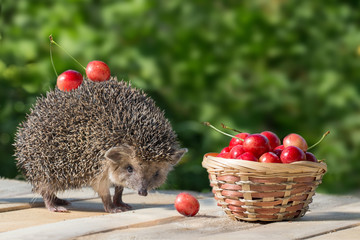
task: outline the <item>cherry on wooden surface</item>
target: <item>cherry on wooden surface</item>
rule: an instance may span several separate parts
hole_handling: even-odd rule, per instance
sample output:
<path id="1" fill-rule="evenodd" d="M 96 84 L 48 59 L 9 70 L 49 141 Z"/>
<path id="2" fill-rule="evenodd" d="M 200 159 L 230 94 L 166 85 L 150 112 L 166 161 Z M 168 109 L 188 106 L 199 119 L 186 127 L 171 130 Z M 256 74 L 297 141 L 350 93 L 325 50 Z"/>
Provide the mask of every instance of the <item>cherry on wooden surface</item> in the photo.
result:
<path id="1" fill-rule="evenodd" d="M 184 192 L 179 194 L 178 194 L 175 200 L 175 207 L 178 212 L 183 215 L 189 217 L 195 216 L 198 212 L 200 207 L 200 205 L 197 199 L 189 193 Z"/>

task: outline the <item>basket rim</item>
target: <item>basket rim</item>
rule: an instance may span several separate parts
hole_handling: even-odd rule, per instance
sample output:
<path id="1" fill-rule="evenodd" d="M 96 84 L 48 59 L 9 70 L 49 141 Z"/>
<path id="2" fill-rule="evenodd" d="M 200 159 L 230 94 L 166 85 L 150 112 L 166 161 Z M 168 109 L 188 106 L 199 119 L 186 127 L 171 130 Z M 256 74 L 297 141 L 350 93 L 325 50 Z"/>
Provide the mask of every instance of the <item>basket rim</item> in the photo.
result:
<path id="1" fill-rule="evenodd" d="M 326 163 L 322 162 L 317 163 L 308 161 L 299 161 L 288 164 L 280 163 L 265 163 L 249 161 L 245 161 L 234 159 L 229 159 L 217 157 L 215 156 L 219 153 L 205 153 L 202 163 L 202 166 L 208 170 L 215 171 L 221 171 L 229 168 L 249 172 L 279 173 L 287 172 L 288 173 L 301 173 L 299 172 L 307 173 L 311 173 L 320 172 L 324 173 L 327 171 L 327 167 Z"/>

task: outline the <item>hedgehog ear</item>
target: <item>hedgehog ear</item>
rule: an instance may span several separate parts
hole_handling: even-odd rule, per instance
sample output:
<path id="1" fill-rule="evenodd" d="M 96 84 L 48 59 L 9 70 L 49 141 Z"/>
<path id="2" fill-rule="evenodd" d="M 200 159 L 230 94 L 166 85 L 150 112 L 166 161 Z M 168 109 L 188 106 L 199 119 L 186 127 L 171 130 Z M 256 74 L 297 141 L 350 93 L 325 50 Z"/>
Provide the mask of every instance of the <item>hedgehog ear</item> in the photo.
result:
<path id="1" fill-rule="evenodd" d="M 176 165 L 180 160 L 183 156 L 184 154 L 188 152 L 188 149 L 186 148 L 182 148 L 178 150 L 171 156 L 171 163 L 172 165 Z"/>
<path id="2" fill-rule="evenodd" d="M 132 155 L 133 151 L 133 150 L 130 146 L 126 145 L 120 145 L 122 146 L 114 147 L 110 148 L 105 154 L 105 158 L 114 162 L 118 162 L 120 161 L 124 158 L 128 158 Z"/>

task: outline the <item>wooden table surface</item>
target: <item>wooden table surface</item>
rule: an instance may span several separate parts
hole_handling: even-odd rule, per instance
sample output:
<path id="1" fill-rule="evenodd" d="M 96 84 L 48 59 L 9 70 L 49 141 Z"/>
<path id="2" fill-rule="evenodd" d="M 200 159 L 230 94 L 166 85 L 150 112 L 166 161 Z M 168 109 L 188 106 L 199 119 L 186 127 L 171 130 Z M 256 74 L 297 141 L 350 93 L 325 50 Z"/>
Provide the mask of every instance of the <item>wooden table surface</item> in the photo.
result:
<path id="1" fill-rule="evenodd" d="M 338 239 L 344 240 L 353 239 L 360 239 L 360 195 L 356 194 L 343 196 L 316 194 L 308 212 L 305 216 L 297 220 L 269 223 L 252 223 L 240 221 L 234 221 L 225 215 L 221 208 L 217 206 L 215 200 L 208 194 L 192 193 L 200 200 L 200 212 L 194 217 L 185 217 L 176 212 L 173 204 L 178 191 L 153 191 L 146 197 L 139 196 L 134 192 L 127 189 L 124 194 L 124 201 L 132 205 L 135 210 L 114 214 L 109 214 L 104 212 L 101 201 L 91 189 L 72 190 L 62 193 L 59 197 L 69 199 L 72 203 L 69 213 L 53 213 L 44 208 L 43 202 L 41 197 L 32 193 L 30 185 L 22 181 L 0 179 L 0 239 L 8 240 L 13 239 L 49 239 L 53 240 L 62 239 L 152 239 L 242 239 L 270 240 L 274 239 L 278 240 L 301 239 L 325 240 Z"/>

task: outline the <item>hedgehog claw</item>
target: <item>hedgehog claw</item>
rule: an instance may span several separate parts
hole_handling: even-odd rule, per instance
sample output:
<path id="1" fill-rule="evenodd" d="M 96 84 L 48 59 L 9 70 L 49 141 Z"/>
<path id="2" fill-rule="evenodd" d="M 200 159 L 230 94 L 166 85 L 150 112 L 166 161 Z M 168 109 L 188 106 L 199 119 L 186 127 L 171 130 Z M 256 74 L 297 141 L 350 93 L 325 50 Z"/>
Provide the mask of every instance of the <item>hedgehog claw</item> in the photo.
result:
<path id="1" fill-rule="evenodd" d="M 105 211 L 111 213 L 116 213 L 128 211 L 132 209 L 133 208 L 129 205 L 125 203 L 121 202 L 122 203 L 118 203 L 112 207 L 105 208 Z"/>
<path id="2" fill-rule="evenodd" d="M 115 213 L 124 212 L 129 210 L 132 209 L 131 206 L 130 206 L 126 204 L 127 205 L 126 207 L 124 206 L 109 208 L 106 209 L 106 212 L 111 213 Z"/>
<path id="3" fill-rule="evenodd" d="M 59 206 L 50 206 L 52 207 L 48 207 L 49 211 L 54 212 L 69 212 L 65 207 Z"/>
<path id="4" fill-rule="evenodd" d="M 112 208 L 111 210 L 110 208 L 108 212 L 111 213 L 117 213 L 122 212 L 124 211 L 120 208 Z"/>
<path id="5" fill-rule="evenodd" d="M 129 205 L 123 202 L 119 203 L 116 205 L 116 206 L 121 209 L 123 210 L 121 211 L 125 211 L 132 210 L 132 207 Z"/>

